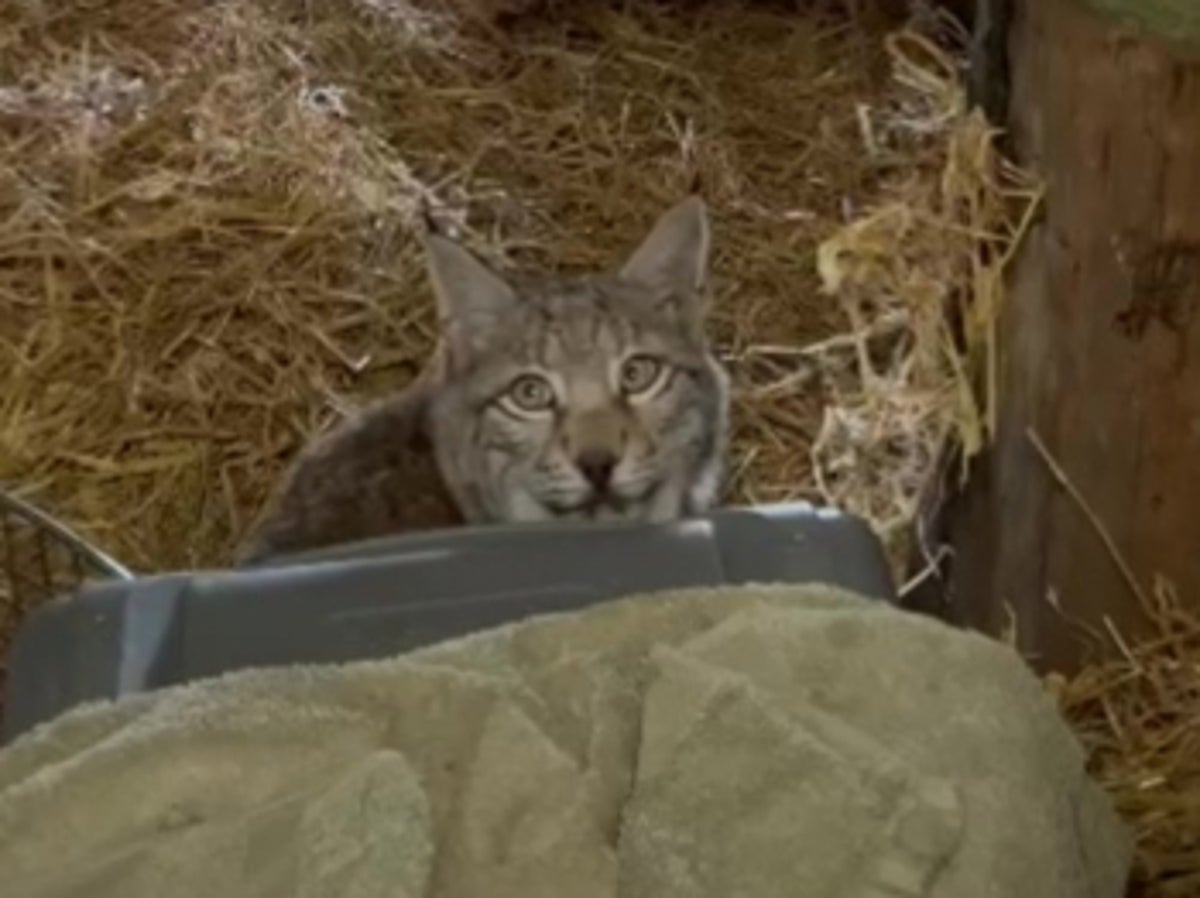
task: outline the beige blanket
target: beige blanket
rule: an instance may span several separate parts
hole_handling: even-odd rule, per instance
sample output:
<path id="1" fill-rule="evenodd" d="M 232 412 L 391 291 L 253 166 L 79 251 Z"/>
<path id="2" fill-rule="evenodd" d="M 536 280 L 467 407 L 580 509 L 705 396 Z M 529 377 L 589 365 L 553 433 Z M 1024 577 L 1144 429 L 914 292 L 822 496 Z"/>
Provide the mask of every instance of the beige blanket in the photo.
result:
<path id="1" fill-rule="evenodd" d="M 252 671 L 165 692 L 76 710 L 0 753 L 0 893 L 10 898 L 226 898 L 282 896 L 368 898 L 575 898 L 716 898 L 904 898 L 1102 898 L 1120 896 L 1129 861 L 1129 840 L 1100 790 L 1085 776 L 1080 749 L 1033 677 L 1006 647 L 825 588 L 746 588 L 637 598 L 570 615 L 535 620 L 390 660 L 331 667 Z"/>

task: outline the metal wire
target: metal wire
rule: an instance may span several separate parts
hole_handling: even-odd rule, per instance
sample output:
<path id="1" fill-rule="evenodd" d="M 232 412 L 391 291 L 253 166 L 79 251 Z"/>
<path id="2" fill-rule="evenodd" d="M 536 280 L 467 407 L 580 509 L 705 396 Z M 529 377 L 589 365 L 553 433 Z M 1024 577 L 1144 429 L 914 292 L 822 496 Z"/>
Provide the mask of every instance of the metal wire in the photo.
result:
<path id="1" fill-rule="evenodd" d="M 17 611 L 58 595 L 76 590 L 92 575 L 107 579 L 133 579 L 134 575 L 129 569 L 60 521 L 8 490 L 0 489 L 0 599 L 7 599 Z"/>

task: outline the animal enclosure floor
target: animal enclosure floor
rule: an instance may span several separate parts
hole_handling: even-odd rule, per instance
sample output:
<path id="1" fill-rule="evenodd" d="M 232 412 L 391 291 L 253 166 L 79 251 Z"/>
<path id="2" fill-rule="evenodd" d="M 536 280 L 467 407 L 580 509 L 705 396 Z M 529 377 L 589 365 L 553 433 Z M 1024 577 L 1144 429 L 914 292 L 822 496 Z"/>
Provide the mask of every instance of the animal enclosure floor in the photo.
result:
<path id="1" fill-rule="evenodd" d="M 753 390 L 788 373 L 786 350 L 828 337 L 844 323 L 836 301 L 818 292 L 816 243 L 874 201 L 876 186 L 906 161 L 863 151 L 863 111 L 885 104 L 889 80 L 881 33 L 845 19 L 721 3 L 669 13 L 638 3 L 621 12 L 589 2 L 552 21 L 521 22 L 503 34 L 460 22 L 445 8 L 363 0 L 329 0 L 301 5 L 245 0 L 220 3 L 117 0 L 43 7 L 3 0 L 1 20 L 15 23 L 0 40 L 0 371 L 0 480 L 67 520 L 136 570 L 222 565 L 289 459 L 308 437 L 358 400 L 403 385 L 427 355 L 433 338 L 432 301 L 413 236 L 421 206 L 460 226 L 479 249 L 523 265 L 572 269 L 615 263 L 660 211 L 699 181 L 712 207 L 715 232 L 713 331 L 739 385 L 733 497 L 764 502 L 813 494 L 807 450 L 820 420 L 819 386 L 802 380 L 762 401 Z M 763 345 L 784 348 L 784 358 L 747 351 Z"/>

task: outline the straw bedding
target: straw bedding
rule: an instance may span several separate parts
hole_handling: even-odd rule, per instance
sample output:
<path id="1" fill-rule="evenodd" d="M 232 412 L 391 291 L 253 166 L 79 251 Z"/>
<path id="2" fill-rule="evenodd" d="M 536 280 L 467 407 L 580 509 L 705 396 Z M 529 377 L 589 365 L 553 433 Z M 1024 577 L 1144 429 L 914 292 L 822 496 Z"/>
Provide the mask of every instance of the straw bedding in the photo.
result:
<path id="1" fill-rule="evenodd" d="M 1104 649 L 1110 660 L 1087 667 L 1069 681 L 1052 674 L 1047 682 L 1089 753 L 1092 773 L 1114 798 L 1118 811 L 1133 828 L 1137 843 L 1130 895 L 1175 898 L 1200 894 L 1200 726 L 1200 619 L 1179 596 L 1170 582 L 1160 578 L 1145 601 L 1144 613 L 1152 625 L 1152 635 L 1140 643 L 1128 646 L 1115 632 L 1087 634 L 1097 651 Z"/>
<path id="2" fill-rule="evenodd" d="M 745 386 L 765 385 L 796 365 L 755 349 L 768 340 L 790 349 L 827 336 L 840 325 L 840 308 L 817 290 L 816 243 L 861 207 L 905 161 L 863 155 L 858 104 L 882 105 L 891 86 L 879 36 L 842 21 L 728 7 L 673 14 L 637 9 L 626 15 L 588 4 L 562 20 L 524 22 L 499 37 L 443 8 L 349 0 L 273 6 L 262 0 L 203 3 L 111 0 L 68 15 L 47 10 L 43 21 L 9 2 L 7 17 L 22 23 L 3 48 L 0 286 L 9 312 L 0 323 L 0 349 L 8 375 L 0 409 L 5 444 L 0 479 L 15 483 L 138 569 L 221 564 L 297 447 L 355 401 L 403 385 L 428 354 L 433 336 L 432 304 L 413 237 L 414 218 L 424 204 L 479 249 L 522 265 L 576 268 L 613 263 L 659 212 L 700 178 L 717 218 L 713 331 Z M 819 389 L 799 384 L 768 400 L 741 402 L 737 494 L 750 499 L 775 499 L 812 492 L 806 452 L 820 408 Z"/>
<path id="3" fill-rule="evenodd" d="M 431 351 L 435 321 L 413 228 L 424 209 L 486 254 L 525 266 L 574 270 L 613 263 L 663 208 L 699 182 L 715 218 L 712 332 L 736 382 L 731 501 L 828 500 L 866 516 L 886 540 L 902 577 L 912 553 L 912 522 L 947 446 L 975 454 L 992 432 L 992 323 L 1003 296 L 1002 275 L 1038 200 L 1037 184 L 997 155 L 991 130 L 965 106 L 960 76 L 961 34 L 945 22 L 894 32 L 866 4 L 711 3 L 541 4 L 422 0 L 81 0 L 68 4 L 0 0 L 0 482 L 47 508 L 136 570 L 224 565 L 294 452 L 355 404 L 406 384 Z M 1128 799 L 1132 757 L 1150 757 L 1152 744 L 1130 747 L 1127 722 L 1095 695 L 1142 681 L 1098 670 L 1068 689 L 1070 715 L 1092 740 L 1103 779 Z M 1184 866 L 1179 839 L 1133 798 L 1121 802 L 1143 827 L 1143 873 Z M 0 586 L 0 645 L 25 606 Z M 1145 717 L 1132 694 L 1121 713 Z"/>
<path id="4" fill-rule="evenodd" d="M 985 129 L 964 113 L 952 63 L 918 44 L 889 49 L 867 20 L 757 6 L 574 5 L 556 17 L 520 20 L 504 31 L 452 7 L 379 0 L 322 0 L 301 7 L 261 0 L 202 3 L 110 0 L 59 11 L 6 1 L 7 31 L 0 64 L 1 291 L 0 354 L 7 375 L 0 403 L 0 475 L 139 570 L 222 564 L 298 446 L 357 401 L 404 384 L 428 354 L 433 337 L 432 305 L 413 237 L 414 218 L 426 207 L 482 250 L 519 265 L 575 268 L 612 264 L 661 209 L 699 181 L 713 208 L 717 232 L 712 327 L 739 385 L 732 498 L 754 502 L 823 495 L 866 514 L 888 534 L 899 528 L 928 465 L 928 454 L 968 409 L 949 372 L 942 306 L 966 298 L 980 231 L 1009 222 L 980 220 L 975 197 L 941 188 L 961 138 L 969 188 L 994 203 L 996 164 Z M 857 228 L 817 266 L 818 243 L 861 218 Z M 880 393 L 866 356 L 885 357 L 876 371 L 894 384 Z M 866 293 L 886 297 L 888 309 L 860 309 Z M 846 310 L 872 316 L 848 334 Z"/>

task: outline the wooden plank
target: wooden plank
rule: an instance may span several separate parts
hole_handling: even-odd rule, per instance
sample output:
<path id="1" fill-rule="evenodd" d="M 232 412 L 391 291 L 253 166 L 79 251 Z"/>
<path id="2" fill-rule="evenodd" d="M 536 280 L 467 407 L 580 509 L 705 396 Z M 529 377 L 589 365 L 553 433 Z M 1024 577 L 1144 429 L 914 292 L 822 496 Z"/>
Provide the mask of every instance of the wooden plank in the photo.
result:
<path id="1" fill-rule="evenodd" d="M 1080 660 L 1079 623 L 1103 632 L 1107 620 L 1132 633 L 1144 625 L 1138 600 L 1100 535 L 1102 528 L 1146 594 L 1159 576 L 1171 580 L 1187 600 L 1200 605 L 1200 62 L 1145 34 L 1132 34 L 1072 0 L 1021 0 L 1012 29 L 1012 137 L 1018 153 L 1048 181 L 1044 219 L 1030 237 L 1017 267 L 1002 322 L 1000 432 L 968 491 L 947 510 L 956 554 L 950 599 L 951 617 L 993 632 L 1003 631 L 1015 616 L 1021 648 L 1050 667 L 1069 668 Z M 1077 498 L 1063 488 L 1028 437 L 1034 431 L 1078 492 Z"/>

